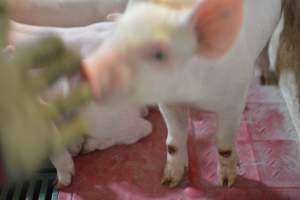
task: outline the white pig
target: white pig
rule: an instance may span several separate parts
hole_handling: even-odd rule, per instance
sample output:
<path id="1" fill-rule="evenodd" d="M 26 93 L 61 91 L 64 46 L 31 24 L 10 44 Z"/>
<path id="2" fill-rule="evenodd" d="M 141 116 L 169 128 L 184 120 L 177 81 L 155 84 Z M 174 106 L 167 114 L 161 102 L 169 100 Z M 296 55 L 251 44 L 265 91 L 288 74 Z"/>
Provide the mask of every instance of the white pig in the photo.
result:
<path id="1" fill-rule="evenodd" d="M 91 102 L 79 109 L 79 115 L 82 119 L 87 124 L 88 130 L 84 138 L 80 138 L 76 143 L 71 145 L 67 148 L 51 156 L 50 160 L 56 169 L 57 173 L 57 178 L 55 182 L 55 186 L 58 190 L 71 184 L 72 177 L 75 173 L 74 163 L 72 157 L 76 156 L 80 153 L 87 153 L 92 151 L 105 149 L 117 144 L 132 144 L 149 135 L 152 130 L 152 126 L 150 122 L 143 118 L 148 114 L 148 110 L 149 109 L 134 105 L 109 103 L 108 105 L 99 105 L 94 102 Z M 69 92 L 74 81 L 66 80 L 61 80 L 52 88 L 48 90 L 45 98 L 49 100 L 59 96 L 65 95 Z"/>
<path id="2" fill-rule="evenodd" d="M 152 130 L 152 126 L 150 122 L 143 118 L 146 114 L 144 109 L 141 109 L 136 106 L 120 105 L 102 106 L 96 105 L 92 101 L 90 104 L 82 108 L 80 115 L 87 124 L 89 129 L 89 131 L 84 139 L 79 140 L 77 144 L 72 144 L 69 148 L 62 151 L 51 157 L 51 161 L 56 169 L 57 171 L 57 179 L 55 185 L 56 188 L 62 188 L 67 186 L 71 183 L 72 177 L 75 173 L 74 163 L 72 157 L 78 155 L 80 151 L 87 153 L 96 150 L 102 150 L 117 144 L 131 144 L 136 142 L 149 134 Z"/>
<path id="3" fill-rule="evenodd" d="M 234 182 L 238 173 L 237 165 L 239 161 L 236 149 L 235 138 L 239 128 L 241 117 L 245 104 L 248 87 L 253 75 L 255 61 L 272 34 L 281 14 L 281 0 L 195 0 L 193 4 L 179 8 L 168 6 L 167 0 L 149 1 L 137 0 L 132 2 L 119 20 L 114 32 L 95 54 L 86 59 L 84 69 L 95 95 L 99 102 L 112 99 L 117 96 L 122 102 L 126 101 L 143 104 L 159 104 L 168 128 L 167 147 L 168 151 L 166 164 L 162 182 L 171 187 L 178 185 L 184 176 L 184 171 L 187 164 L 187 139 L 186 135 L 188 108 L 195 108 L 215 112 L 218 117 L 218 125 L 216 137 L 216 144 L 218 151 L 218 174 L 220 183 L 224 186 L 231 186 Z"/>
<path id="4" fill-rule="evenodd" d="M 7 2 L 10 9 L 10 15 L 12 19 L 22 23 L 35 25 L 48 26 L 57 26 L 66 27 L 83 26 L 99 22 L 105 20 L 106 16 L 110 13 L 115 12 L 122 12 L 126 5 L 128 0 L 8 0 Z"/>

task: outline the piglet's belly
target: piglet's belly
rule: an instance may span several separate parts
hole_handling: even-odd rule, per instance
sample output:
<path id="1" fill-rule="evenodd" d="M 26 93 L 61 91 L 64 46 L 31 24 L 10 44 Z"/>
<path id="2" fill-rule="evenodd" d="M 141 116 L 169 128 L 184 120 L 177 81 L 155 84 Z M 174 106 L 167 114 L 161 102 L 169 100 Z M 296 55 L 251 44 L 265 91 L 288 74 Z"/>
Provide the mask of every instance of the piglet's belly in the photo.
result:
<path id="1" fill-rule="evenodd" d="M 122 106 L 118 105 L 110 106 L 102 106 L 92 102 L 88 105 L 82 109 L 80 114 L 83 119 L 87 124 L 89 128 L 88 136 L 90 140 L 94 140 L 97 149 L 102 149 L 107 148 L 116 144 L 131 144 L 150 134 L 152 127 L 150 122 L 142 118 L 141 112 L 141 108 L 132 106 Z"/>

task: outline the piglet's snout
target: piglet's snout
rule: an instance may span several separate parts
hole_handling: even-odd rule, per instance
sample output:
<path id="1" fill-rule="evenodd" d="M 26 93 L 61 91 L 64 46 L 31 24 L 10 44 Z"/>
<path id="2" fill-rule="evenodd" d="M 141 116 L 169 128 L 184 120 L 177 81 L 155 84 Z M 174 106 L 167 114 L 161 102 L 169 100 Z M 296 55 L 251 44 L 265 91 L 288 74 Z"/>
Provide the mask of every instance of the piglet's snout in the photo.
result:
<path id="1" fill-rule="evenodd" d="M 86 78 L 90 85 L 93 93 L 96 99 L 101 100 L 109 98 L 114 94 L 125 90 L 128 84 L 129 80 L 129 71 L 128 67 L 121 62 L 122 58 L 121 55 L 114 52 L 103 54 L 104 53 L 99 54 L 95 54 L 85 60 L 83 64 L 82 72 L 84 77 Z"/>

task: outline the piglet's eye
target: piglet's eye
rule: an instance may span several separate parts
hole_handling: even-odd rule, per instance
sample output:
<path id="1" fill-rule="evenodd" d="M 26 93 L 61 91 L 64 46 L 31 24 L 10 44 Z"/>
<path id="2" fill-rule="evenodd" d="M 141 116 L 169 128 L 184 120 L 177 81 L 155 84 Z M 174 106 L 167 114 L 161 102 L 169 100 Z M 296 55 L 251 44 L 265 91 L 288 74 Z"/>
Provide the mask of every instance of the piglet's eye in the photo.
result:
<path id="1" fill-rule="evenodd" d="M 146 59 L 151 62 L 166 62 L 168 59 L 169 61 L 170 53 L 170 52 L 168 44 L 164 42 L 160 41 L 154 41 L 156 42 L 152 42 L 146 43 L 139 49 L 141 54 Z"/>
<path id="2" fill-rule="evenodd" d="M 153 58 L 158 61 L 162 61 L 165 60 L 165 56 L 166 57 L 164 52 L 162 50 L 158 50 L 154 52 Z"/>

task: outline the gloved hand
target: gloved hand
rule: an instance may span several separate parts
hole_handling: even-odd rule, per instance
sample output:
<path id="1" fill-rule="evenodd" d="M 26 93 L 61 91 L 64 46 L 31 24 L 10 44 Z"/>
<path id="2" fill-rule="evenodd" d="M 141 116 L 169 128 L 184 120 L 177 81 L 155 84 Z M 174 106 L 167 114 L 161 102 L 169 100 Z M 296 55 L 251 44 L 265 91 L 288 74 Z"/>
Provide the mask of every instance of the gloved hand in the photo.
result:
<path id="1" fill-rule="evenodd" d="M 57 100 L 50 105 L 43 103 L 38 97 L 41 93 L 61 76 L 69 75 L 79 70 L 81 62 L 80 56 L 76 53 L 65 48 L 59 39 L 50 37 L 17 51 L 14 57 L 10 58 L 2 52 L 0 54 L 0 91 L 1 95 L 0 100 L 0 143 L 4 161 L 8 174 L 18 178 L 22 175 L 34 172 L 51 153 L 58 151 L 77 136 L 86 132 L 84 124 L 78 119 L 74 113 L 74 109 L 87 100 L 90 96 L 89 88 L 83 83 L 76 88 L 67 98 Z M 4 49 L 7 39 L 8 21 L 6 9 L 2 0 L 0 0 L 0 48 Z M 62 115 L 71 114 L 68 121 L 64 121 Z M 58 134 L 52 134 L 56 131 L 63 132 L 62 137 L 57 137 Z"/>

